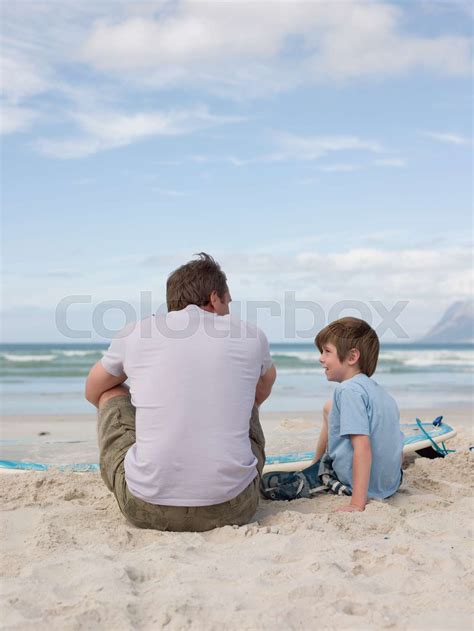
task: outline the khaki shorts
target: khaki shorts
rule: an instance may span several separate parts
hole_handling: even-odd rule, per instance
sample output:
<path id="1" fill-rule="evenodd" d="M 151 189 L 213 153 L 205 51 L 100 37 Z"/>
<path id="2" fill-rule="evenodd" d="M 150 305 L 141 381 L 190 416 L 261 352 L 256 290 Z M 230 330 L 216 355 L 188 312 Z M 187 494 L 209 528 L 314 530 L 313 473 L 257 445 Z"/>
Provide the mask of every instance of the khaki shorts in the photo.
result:
<path id="1" fill-rule="evenodd" d="M 126 485 L 124 466 L 124 459 L 128 450 L 135 442 L 135 409 L 128 396 L 117 396 L 107 401 L 98 411 L 98 438 L 100 454 L 100 469 L 102 478 L 108 489 L 114 493 L 120 510 L 129 521 L 138 527 L 174 531 L 205 531 L 226 525 L 242 525 L 249 522 L 257 510 L 259 499 L 259 483 L 265 461 L 265 441 L 258 414 L 258 409 L 254 407 L 251 415 L 249 433 L 252 451 L 258 460 L 257 468 L 258 474 L 248 487 L 236 497 L 223 503 L 209 506 L 187 507 L 176 507 L 151 504 L 133 496 Z"/>

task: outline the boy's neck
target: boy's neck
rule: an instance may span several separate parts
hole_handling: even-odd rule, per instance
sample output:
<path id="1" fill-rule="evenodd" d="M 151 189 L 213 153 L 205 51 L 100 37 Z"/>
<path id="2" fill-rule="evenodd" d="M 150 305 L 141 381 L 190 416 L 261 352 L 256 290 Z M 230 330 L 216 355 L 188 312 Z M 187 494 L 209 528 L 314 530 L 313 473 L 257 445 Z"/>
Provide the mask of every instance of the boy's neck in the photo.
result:
<path id="1" fill-rule="evenodd" d="M 341 383 L 350 379 L 359 374 L 362 374 L 360 369 L 357 366 L 353 367 L 352 366 L 347 368 L 347 371 L 344 376 L 341 380 L 340 383 Z"/>

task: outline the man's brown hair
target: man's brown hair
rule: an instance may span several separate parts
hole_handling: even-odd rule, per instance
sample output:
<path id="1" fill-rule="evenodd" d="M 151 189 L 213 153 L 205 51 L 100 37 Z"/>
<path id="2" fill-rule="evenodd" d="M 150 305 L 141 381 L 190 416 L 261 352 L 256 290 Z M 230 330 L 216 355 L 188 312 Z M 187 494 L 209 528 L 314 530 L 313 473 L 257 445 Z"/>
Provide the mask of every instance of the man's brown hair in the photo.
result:
<path id="1" fill-rule="evenodd" d="M 378 336 L 368 323 L 360 319 L 352 317 L 345 317 L 331 323 L 320 331 L 316 337 L 315 344 L 321 353 L 324 345 L 328 343 L 333 344 L 336 348 L 339 361 L 343 362 L 348 356 L 351 349 L 358 349 L 360 354 L 358 364 L 361 372 L 370 377 L 375 371 L 378 359 L 380 347 Z"/>
<path id="2" fill-rule="evenodd" d="M 218 263 L 208 254 L 202 252 L 196 255 L 200 258 L 191 261 L 172 272 L 167 280 L 166 290 L 168 311 L 179 311 L 192 304 L 202 307 L 210 303 L 210 294 L 215 290 L 222 301 L 228 291 L 226 275 L 221 269 Z"/>

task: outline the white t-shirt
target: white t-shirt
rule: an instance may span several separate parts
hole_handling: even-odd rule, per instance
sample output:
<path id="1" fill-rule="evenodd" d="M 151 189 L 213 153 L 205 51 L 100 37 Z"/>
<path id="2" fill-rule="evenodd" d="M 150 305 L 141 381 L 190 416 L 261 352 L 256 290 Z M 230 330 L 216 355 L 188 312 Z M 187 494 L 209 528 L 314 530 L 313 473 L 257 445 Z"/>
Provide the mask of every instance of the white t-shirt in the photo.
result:
<path id="1" fill-rule="evenodd" d="M 125 327 L 113 341 L 101 361 L 106 371 L 116 376 L 126 373 L 130 387 L 132 403 L 136 408 L 136 442 L 125 456 L 125 476 L 128 488 L 133 495 L 149 503 L 176 506 L 203 506 L 221 503 L 234 498 L 248 486 L 256 475 L 256 460 L 250 448 L 249 423 L 258 379 L 272 366 L 268 342 L 263 332 L 257 327 L 229 315 L 221 316 L 207 312 L 193 304 L 185 309 L 151 317 Z"/>

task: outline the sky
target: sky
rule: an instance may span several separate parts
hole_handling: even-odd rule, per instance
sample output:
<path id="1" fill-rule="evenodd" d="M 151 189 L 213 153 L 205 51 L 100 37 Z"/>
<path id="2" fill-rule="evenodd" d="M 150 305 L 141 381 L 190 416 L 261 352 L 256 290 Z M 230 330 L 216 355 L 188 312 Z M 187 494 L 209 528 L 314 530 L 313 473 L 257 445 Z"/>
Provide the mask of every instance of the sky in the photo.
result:
<path id="1" fill-rule="evenodd" d="M 472 4 L 464 1 L 366 2 L 188 2 L 20 2 L 1 4 L 1 154 L 3 273 L 3 342 L 84 342 L 111 338 L 127 319 L 142 318 L 163 307 L 167 274 L 202 250 L 214 256 L 227 274 L 235 313 L 260 324 L 272 341 L 306 341 L 331 318 L 359 314 L 379 328 L 383 341 L 412 341 L 424 334 L 453 302 L 472 296 Z M 397 314 L 396 326 L 387 326 L 386 313 Z"/>

